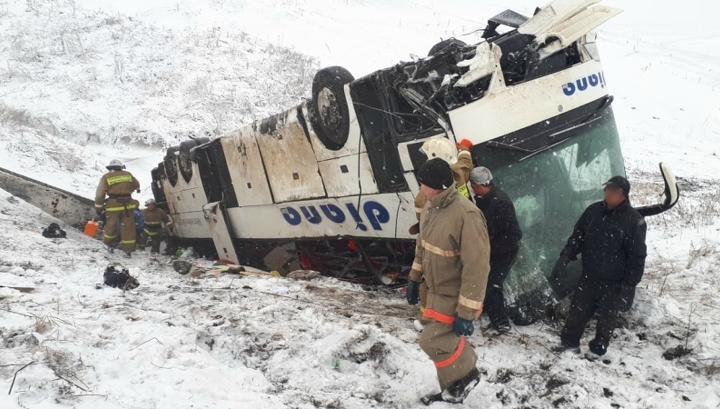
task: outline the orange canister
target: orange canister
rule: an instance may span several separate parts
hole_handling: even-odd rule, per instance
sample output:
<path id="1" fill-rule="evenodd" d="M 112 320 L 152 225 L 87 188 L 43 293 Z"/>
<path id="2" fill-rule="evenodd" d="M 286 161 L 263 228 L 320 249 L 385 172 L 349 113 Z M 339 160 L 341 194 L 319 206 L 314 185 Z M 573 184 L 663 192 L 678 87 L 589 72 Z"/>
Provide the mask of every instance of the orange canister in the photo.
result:
<path id="1" fill-rule="evenodd" d="M 97 233 L 98 229 L 98 222 L 94 221 L 95 220 L 91 220 L 86 223 L 84 230 L 84 234 L 90 237 L 95 237 Z"/>

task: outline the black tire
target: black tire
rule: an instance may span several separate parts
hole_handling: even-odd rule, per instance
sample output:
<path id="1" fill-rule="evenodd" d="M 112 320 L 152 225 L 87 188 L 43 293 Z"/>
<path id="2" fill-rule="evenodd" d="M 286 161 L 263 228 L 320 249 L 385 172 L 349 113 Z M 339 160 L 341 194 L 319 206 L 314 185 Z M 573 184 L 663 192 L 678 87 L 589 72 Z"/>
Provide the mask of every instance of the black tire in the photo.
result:
<path id="1" fill-rule="evenodd" d="M 181 143 L 179 147 L 178 164 L 179 171 L 185 181 L 189 183 L 192 178 L 193 174 L 192 167 L 192 159 L 190 154 L 190 150 L 198 145 L 196 140 L 186 140 Z"/>
<path id="2" fill-rule="evenodd" d="M 340 150 L 347 142 L 349 131 L 349 109 L 345 98 L 344 85 L 354 80 L 352 74 L 344 68 L 337 66 L 324 68 L 317 72 L 314 78 L 312 88 L 312 101 L 310 105 L 310 122 L 317 136 L 326 148 L 332 150 Z"/>
<path id="3" fill-rule="evenodd" d="M 452 45 L 464 46 L 468 45 L 462 41 L 455 38 L 450 38 L 440 42 L 436 44 L 430 49 L 428 53 L 428 57 L 434 56 L 446 48 Z"/>
<path id="4" fill-rule="evenodd" d="M 163 163 L 166 177 L 170 183 L 173 187 L 177 184 L 178 180 L 178 170 L 177 161 L 175 153 L 179 150 L 179 146 L 174 146 L 167 149 L 165 159 L 164 157 Z"/>

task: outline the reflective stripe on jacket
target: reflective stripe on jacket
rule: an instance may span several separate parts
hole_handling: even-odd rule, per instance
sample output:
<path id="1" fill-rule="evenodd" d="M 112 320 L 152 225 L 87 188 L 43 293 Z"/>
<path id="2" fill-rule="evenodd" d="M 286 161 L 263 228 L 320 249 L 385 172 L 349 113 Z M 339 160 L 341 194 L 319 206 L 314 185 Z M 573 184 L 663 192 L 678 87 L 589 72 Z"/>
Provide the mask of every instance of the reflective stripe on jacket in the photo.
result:
<path id="1" fill-rule="evenodd" d="M 96 190 L 95 205 L 95 209 L 102 209 L 105 205 L 106 196 L 115 199 L 121 203 L 130 203 L 132 193 L 140 187 L 139 183 L 130 172 L 122 170 L 114 170 L 103 175 Z M 109 208 L 105 211 L 120 211 L 116 209 L 110 210 Z M 128 206 L 128 209 L 134 209 L 137 207 L 132 207 Z M 124 206 L 121 210 L 125 210 Z"/>

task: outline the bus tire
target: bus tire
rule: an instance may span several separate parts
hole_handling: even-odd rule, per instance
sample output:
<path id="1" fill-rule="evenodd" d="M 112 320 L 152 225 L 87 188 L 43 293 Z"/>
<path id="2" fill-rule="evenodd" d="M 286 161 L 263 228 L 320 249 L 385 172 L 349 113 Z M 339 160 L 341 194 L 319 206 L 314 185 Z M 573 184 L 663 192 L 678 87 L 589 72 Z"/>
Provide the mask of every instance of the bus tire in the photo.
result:
<path id="1" fill-rule="evenodd" d="M 455 38 L 448 38 L 448 39 L 441 41 L 433 46 L 428 53 L 428 57 L 431 57 L 439 53 L 439 52 L 452 45 L 455 44 L 459 46 L 464 46 L 468 45 L 464 42 Z"/>
<path id="2" fill-rule="evenodd" d="M 314 78 L 312 88 L 312 99 L 309 111 L 311 124 L 317 136 L 326 148 L 332 150 L 340 150 L 347 141 L 349 133 L 349 110 L 344 91 L 344 85 L 354 80 L 352 74 L 344 68 L 337 66 L 324 68 L 317 72 Z"/>
<path id="3" fill-rule="evenodd" d="M 163 160 L 165 174 L 168 180 L 173 187 L 177 184 L 178 180 L 178 170 L 177 159 L 175 153 L 179 150 L 179 146 L 173 146 L 167 149 L 165 157 Z"/>
<path id="4" fill-rule="evenodd" d="M 196 140 L 187 140 L 182 142 L 179 146 L 178 165 L 179 171 L 185 181 L 189 183 L 192 178 L 193 173 L 192 168 L 192 159 L 190 153 L 191 149 L 197 146 Z"/>

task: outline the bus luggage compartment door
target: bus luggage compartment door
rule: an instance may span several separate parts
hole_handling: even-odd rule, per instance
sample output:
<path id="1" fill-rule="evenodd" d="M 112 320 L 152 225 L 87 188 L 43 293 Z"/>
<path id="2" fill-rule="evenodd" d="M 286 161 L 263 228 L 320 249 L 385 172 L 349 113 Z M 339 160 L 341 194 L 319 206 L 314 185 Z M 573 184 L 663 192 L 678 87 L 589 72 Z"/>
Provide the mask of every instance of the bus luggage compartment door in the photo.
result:
<path id="1" fill-rule="evenodd" d="M 208 228 L 219 258 L 229 260 L 238 265 L 239 260 L 233 244 L 232 238 L 226 217 L 221 205 L 222 202 L 213 202 L 203 206 L 203 214 L 208 226 Z"/>

